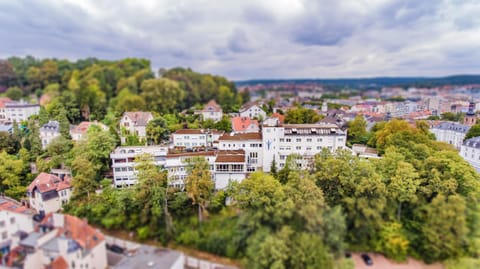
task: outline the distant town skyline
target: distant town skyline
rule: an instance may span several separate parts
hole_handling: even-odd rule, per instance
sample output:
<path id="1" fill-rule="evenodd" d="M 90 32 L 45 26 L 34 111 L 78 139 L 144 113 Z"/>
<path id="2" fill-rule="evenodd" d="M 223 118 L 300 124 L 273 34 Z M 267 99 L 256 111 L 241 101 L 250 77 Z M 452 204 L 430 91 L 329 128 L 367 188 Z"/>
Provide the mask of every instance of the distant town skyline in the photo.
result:
<path id="1" fill-rule="evenodd" d="M 31 55 L 40 58 L 66 58 L 72 60 L 89 57 L 112 60 L 130 57 L 140 57 L 150 59 L 154 68 L 189 67 L 197 71 L 223 75 L 233 80 L 240 80 L 264 78 L 350 78 L 396 76 L 445 76 L 455 74 L 480 74 L 480 1 L 456 0 L 428 1 L 406 0 L 352 0 L 340 1 L 318 0 L 211 1 L 203 0 L 194 1 L 154 0 L 132 1 L 93 0 L 77 1 L 73 0 L 15 1 L 0 0 L 0 58 Z"/>

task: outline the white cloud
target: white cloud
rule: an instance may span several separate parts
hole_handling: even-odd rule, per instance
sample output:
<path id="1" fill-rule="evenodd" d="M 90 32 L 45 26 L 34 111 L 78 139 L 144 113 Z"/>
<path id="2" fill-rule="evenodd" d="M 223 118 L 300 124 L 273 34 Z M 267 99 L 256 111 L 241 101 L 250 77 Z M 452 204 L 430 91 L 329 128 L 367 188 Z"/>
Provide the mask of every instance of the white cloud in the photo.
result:
<path id="1" fill-rule="evenodd" d="M 115 59 L 127 57 L 145 57 L 151 59 L 154 67 L 188 66 L 200 71 L 225 75 L 232 79 L 311 77 L 342 77 L 411 75 L 422 76 L 480 72 L 480 53 L 477 48 L 480 44 L 480 2 L 452 0 L 432 1 L 402 0 L 351 0 L 341 1 L 319 0 L 257 0 L 234 1 L 196 0 L 187 1 L 171 0 L 154 0 L 130 1 L 100 0 L 66 1 L 48 0 L 42 1 L 0 1 L 0 38 L 5 41 L 0 43 L 1 57 L 30 54 L 40 57 L 57 57 L 74 59 L 88 57 Z"/>

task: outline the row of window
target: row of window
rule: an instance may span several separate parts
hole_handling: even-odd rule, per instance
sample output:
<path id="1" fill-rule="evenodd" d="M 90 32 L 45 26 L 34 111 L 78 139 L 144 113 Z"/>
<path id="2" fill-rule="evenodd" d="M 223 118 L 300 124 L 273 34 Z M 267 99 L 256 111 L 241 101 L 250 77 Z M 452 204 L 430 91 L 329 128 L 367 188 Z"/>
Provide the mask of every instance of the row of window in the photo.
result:
<path id="1" fill-rule="evenodd" d="M 221 172 L 243 172 L 244 165 L 240 164 L 219 164 L 217 165 L 216 166 L 216 171 Z"/>
<path id="2" fill-rule="evenodd" d="M 130 171 L 134 171 L 134 168 L 132 167 L 116 167 L 115 170 L 115 172 L 123 172 Z"/>

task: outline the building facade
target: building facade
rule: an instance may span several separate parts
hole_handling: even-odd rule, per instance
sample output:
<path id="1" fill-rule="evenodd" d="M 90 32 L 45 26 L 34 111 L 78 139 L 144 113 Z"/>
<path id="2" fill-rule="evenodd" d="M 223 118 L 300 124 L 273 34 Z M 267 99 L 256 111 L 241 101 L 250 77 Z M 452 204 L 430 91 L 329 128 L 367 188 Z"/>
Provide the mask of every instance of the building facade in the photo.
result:
<path id="1" fill-rule="evenodd" d="M 431 127 L 430 130 L 435 136 L 437 141 L 441 141 L 453 145 L 459 151 L 461 147 L 464 139 L 471 126 L 457 123 L 453 122 L 441 122 L 440 124 Z"/>
<path id="2" fill-rule="evenodd" d="M 267 116 L 266 112 L 259 106 L 255 104 L 249 104 L 251 105 L 247 105 L 241 109 L 239 113 L 240 117 L 247 117 L 252 119 L 255 118 L 260 119 L 262 120 L 266 118 Z"/>
<path id="3" fill-rule="evenodd" d="M 20 122 L 28 120 L 30 116 L 39 114 L 40 108 L 41 107 L 37 104 L 32 104 L 22 101 L 13 101 L 9 102 L 5 102 L 4 105 L 6 120 L 10 122 L 15 122 L 20 123 Z"/>
<path id="4" fill-rule="evenodd" d="M 176 132 L 172 134 L 173 144 L 174 147 L 187 149 L 198 148 L 213 147 L 213 143 L 218 140 L 219 137 L 224 134 L 224 131 L 213 130 L 205 129 L 181 129 L 176 131 Z"/>
<path id="5" fill-rule="evenodd" d="M 47 147 L 53 140 L 61 135 L 60 130 L 60 126 L 58 121 L 49 121 L 49 122 L 45 124 L 39 129 L 40 137 L 43 149 L 46 149 Z"/>
<path id="6" fill-rule="evenodd" d="M 101 123 L 97 122 L 91 122 L 85 121 L 83 122 L 82 122 L 78 125 L 70 129 L 70 134 L 72 138 L 73 141 L 79 141 L 85 138 L 88 130 L 90 126 L 95 125 L 102 129 L 102 130 L 107 131 L 108 127 Z"/>
<path id="7" fill-rule="evenodd" d="M 165 164 L 168 148 L 163 146 L 123 146 L 121 147 L 117 147 L 110 155 L 112 163 L 113 177 L 113 185 L 118 188 L 132 186 L 137 183 L 136 177 L 135 162 L 135 158 L 143 154 L 147 154 L 151 155 L 155 164 L 160 167 L 163 167 Z"/>
<path id="8" fill-rule="evenodd" d="M 246 171 L 251 172 L 258 171 L 262 170 L 263 164 L 263 147 L 262 134 L 257 132 L 258 133 L 230 134 L 225 134 L 219 138 L 218 147 L 221 150 L 243 150 L 245 153 L 246 161 L 245 159 L 246 167 Z"/>
<path id="9" fill-rule="evenodd" d="M 153 115 L 149 112 L 125 112 L 122 117 L 120 121 L 120 128 L 123 130 L 122 135 L 135 135 L 141 139 L 146 139 L 146 127 L 149 122 L 153 119 Z"/>
<path id="10" fill-rule="evenodd" d="M 0 197 L 0 253 L 2 258 L 11 250 L 13 246 L 16 246 L 21 239 L 20 233 L 29 233 L 34 230 L 34 226 L 32 220 L 34 214 L 35 214 L 34 210 L 27 208 L 16 201 L 7 197 Z"/>
<path id="11" fill-rule="evenodd" d="M 212 120 L 216 122 L 221 120 L 223 116 L 223 111 L 220 105 L 217 104 L 215 100 L 210 100 L 204 107 L 200 112 L 201 115 L 203 120 Z"/>
<path id="12" fill-rule="evenodd" d="M 69 178 L 60 179 L 60 178 L 54 175 L 41 172 L 30 184 L 27 189 L 27 195 L 30 207 L 41 213 L 45 214 L 59 211 L 62 207 L 62 206 L 68 202 L 71 196 L 72 188 Z"/>
<path id="13" fill-rule="evenodd" d="M 471 138 L 464 141 L 460 149 L 460 155 L 468 162 L 474 167 L 477 172 L 480 172 L 480 137 L 473 137 L 475 138 Z"/>
<path id="14" fill-rule="evenodd" d="M 258 120 L 253 120 L 248 117 L 234 117 L 231 119 L 232 125 L 232 131 L 236 133 L 258 133 L 260 129 L 259 128 L 259 124 Z"/>
<path id="15" fill-rule="evenodd" d="M 288 156 L 292 154 L 299 154 L 305 160 L 312 158 L 315 154 L 319 153 L 325 148 L 331 151 L 346 148 L 346 131 L 341 130 L 337 125 L 323 124 L 282 124 L 271 122 L 274 120 L 268 120 L 269 125 L 264 124 L 262 128 L 263 154 L 263 171 L 270 172 L 274 160 L 278 169 L 284 168 Z"/>

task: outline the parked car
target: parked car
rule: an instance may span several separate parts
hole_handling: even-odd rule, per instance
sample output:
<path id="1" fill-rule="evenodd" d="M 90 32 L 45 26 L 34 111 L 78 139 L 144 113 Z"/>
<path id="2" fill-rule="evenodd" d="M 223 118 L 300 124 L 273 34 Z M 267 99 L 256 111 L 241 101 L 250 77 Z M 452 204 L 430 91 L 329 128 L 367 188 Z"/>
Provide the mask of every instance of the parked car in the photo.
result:
<path id="1" fill-rule="evenodd" d="M 365 263 L 365 264 L 371 266 L 369 265 L 373 265 L 373 261 L 369 255 L 367 254 L 361 254 L 361 257 Z"/>

